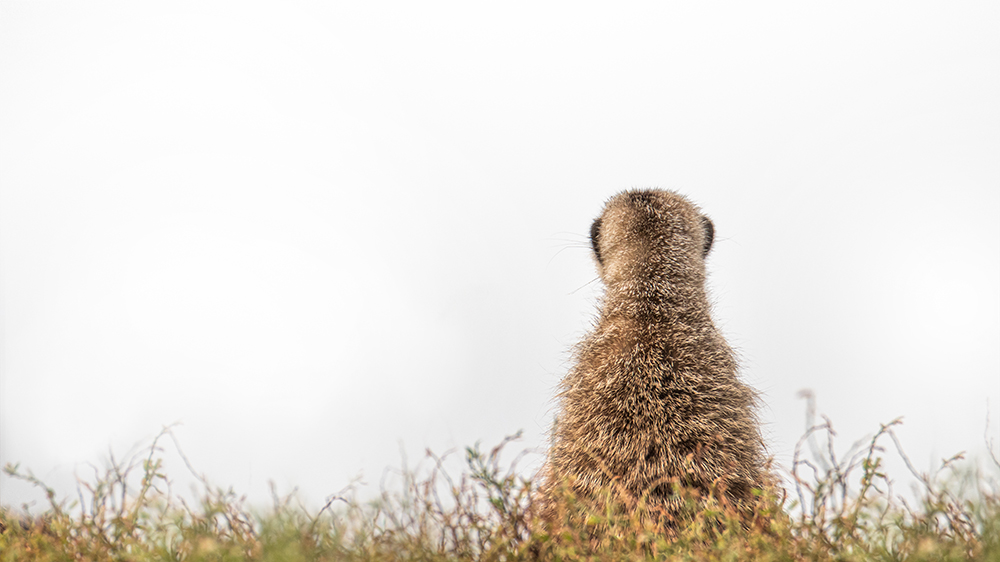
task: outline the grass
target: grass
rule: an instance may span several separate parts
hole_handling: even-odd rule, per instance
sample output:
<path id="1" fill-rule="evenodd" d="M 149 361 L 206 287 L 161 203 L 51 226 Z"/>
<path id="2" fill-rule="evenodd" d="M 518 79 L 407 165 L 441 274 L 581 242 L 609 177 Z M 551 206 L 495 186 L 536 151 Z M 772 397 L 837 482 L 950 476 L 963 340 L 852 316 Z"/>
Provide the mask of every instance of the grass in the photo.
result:
<path id="1" fill-rule="evenodd" d="M 318 511 L 302 507 L 293 495 L 278 499 L 266 510 L 251 509 L 234 490 L 215 487 L 199 475 L 201 495 L 194 503 L 171 493 L 169 477 L 162 472 L 162 441 L 173 434 L 167 429 L 139 456 L 124 462 L 112 462 L 110 470 L 78 485 L 78 498 L 60 498 L 41 481 L 13 464 L 3 468 L 8 477 L 23 480 L 46 491 L 46 511 L 30 517 L 7 506 L 0 508 L 0 562 L 43 561 L 403 561 L 734 560 L 885 561 L 910 560 L 1000 560 L 1000 493 L 996 459 L 989 475 L 976 471 L 958 457 L 945 462 L 935 475 L 917 475 L 920 489 L 908 499 L 893 492 L 889 476 L 882 471 L 888 441 L 910 467 L 893 430 L 898 421 L 883 426 L 869 443 L 838 457 L 832 447 L 834 433 L 828 421 L 812 428 L 798 445 L 792 467 L 787 471 L 788 493 L 762 492 L 753 522 L 748 523 L 733 510 L 720 504 L 691 502 L 689 516 L 678 528 L 661 528 L 640 500 L 638 507 L 625 509 L 610 498 L 584 502 L 563 491 L 564 518 L 552 525 L 542 524 L 533 514 L 531 481 L 518 475 L 515 463 L 501 463 L 501 453 L 515 436 L 484 452 L 477 446 L 465 449 L 465 470 L 452 476 L 441 458 L 429 453 L 433 468 L 421 472 L 405 471 L 398 490 L 385 489 L 375 501 L 358 502 L 350 488 L 331 497 Z M 828 446 L 803 459 L 802 449 L 825 438 Z"/>

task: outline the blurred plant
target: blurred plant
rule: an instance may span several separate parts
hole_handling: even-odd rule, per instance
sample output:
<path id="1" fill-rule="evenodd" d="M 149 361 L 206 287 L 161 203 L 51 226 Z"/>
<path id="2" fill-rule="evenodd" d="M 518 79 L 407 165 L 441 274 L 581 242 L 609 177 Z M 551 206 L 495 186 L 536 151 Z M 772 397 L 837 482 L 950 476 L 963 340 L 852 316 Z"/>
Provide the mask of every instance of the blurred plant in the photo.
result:
<path id="1" fill-rule="evenodd" d="M 872 439 L 840 456 L 835 454 L 832 423 L 813 424 L 797 445 L 789 475 L 792 489 L 789 497 L 779 488 L 761 491 L 756 517 L 749 522 L 730 506 L 689 496 L 684 521 L 664 522 L 640 498 L 624 506 L 609 489 L 597 501 L 576 499 L 568 485 L 562 489 L 560 519 L 543 523 L 532 511 L 532 482 L 516 470 L 524 452 L 505 465 L 501 455 L 520 435 L 513 435 L 485 452 L 478 444 L 464 450 L 464 469 L 454 477 L 446 467 L 447 458 L 428 451 L 429 470 L 400 470 L 401 486 L 384 485 L 375 501 L 357 502 L 354 484 L 329 497 L 319 511 L 309 511 L 293 493 L 280 498 L 272 487 L 273 505 L 263 511 L 252 510 L 234 490 L 214 487 L 192 468 L 167 427 L 142 454 L 122 462 L 111 458 L 110 468 L 78 483 L 77 500 L 58 499 L 56 493 L 28 471 L 9 464 L 3 472 L 43 490 L 48 506 L 35 517 L 6 507 L 0 508 L 0 562 L 37 560 L 42 561 L 320 561 L 467 560 L 490 561 L 545 560 L 990 560 L 1000 559 L 1000 499 L 995 458 L 990 477 L 960 461 L 961 455 L 947 460 L 935 474 L 923 475 L 914 471 L 895 434 L 899 419 L 882 426 Z M 163 469 L 161 441 L 168 436 L 202 489 L 196 502 L 174 495 Z M 920 487 L 914 501 L 896 495 L 884 470 L 884 441 L 892 441 L 896 451 L 917 478 Z M 817 447 L 820 437 L 826 437 L 826 447 Z M 802 453 L 809 443 L 811 456 Z"/>

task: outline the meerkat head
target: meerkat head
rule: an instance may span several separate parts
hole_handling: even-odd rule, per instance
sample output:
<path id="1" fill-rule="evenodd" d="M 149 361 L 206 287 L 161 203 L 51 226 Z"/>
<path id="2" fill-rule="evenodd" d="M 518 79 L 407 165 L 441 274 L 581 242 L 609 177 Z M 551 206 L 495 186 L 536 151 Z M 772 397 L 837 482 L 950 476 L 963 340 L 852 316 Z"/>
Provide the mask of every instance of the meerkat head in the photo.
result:
<path id="1" fill-rule="evenodd" d="M 711 249 L 714 239 L 714 227 L 710 219 L 702 214 L 697 207 L 680 195 L 666 190 L 650 189 L 626 191 L 615 196 L 607 202 L 601 214 L 591 225 L 590 239 L 599 274 L 607 286 L 611 287 L 617 283 L 645 278 L 681 282 L 691 279 L 692 274 L 702 279 L 704 275 L 704 261 Z"/>

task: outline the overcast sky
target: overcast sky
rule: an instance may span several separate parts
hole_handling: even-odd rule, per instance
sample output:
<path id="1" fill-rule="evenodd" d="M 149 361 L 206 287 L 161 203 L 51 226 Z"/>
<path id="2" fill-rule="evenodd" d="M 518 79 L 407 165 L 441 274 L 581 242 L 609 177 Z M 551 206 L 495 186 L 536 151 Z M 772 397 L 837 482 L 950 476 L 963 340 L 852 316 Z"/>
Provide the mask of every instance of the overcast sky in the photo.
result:
<path id="1" fill-rule="evenodd" d="M 762 392 L 761 418 L 772 454 L 786 467 L 805 422 L 800 389 L 812 389 L 847 445 L 902 415 L 901 439 L 920 470 L 964 449 L 979 457 L 1000 433 L 1000 8 L 996 2 L 634 3 L 587 7 L 579 3 L 279 2 L 3 2 L 0 14 L 0 463 L 19 462 L 66 494 L 112 451 L 119 459 L 177 421 L 175 433 L 192 464 L 212 481 L 266 502 L 269 480 L 316 503 L 360 475 L 373 488 L 404 451 L 414 464 L 428 447 L 441 452 L 525 430 L 518 448 L 544 449 L 556 385 L 569 366 L 569 350 L 589 328 L 601 290 L 585 240 L 605 199 L 624 188 L 657 186 L 684 192 L 714 220 L 718 238 L 708 264 L 717 322 L 741 356 L 745 379 Z M 38 492 L 0 475 L 0 501 L 8 506 L 42 499 Z M 168 450 L 167 474 L 182 481 L 187 470 Z"/>

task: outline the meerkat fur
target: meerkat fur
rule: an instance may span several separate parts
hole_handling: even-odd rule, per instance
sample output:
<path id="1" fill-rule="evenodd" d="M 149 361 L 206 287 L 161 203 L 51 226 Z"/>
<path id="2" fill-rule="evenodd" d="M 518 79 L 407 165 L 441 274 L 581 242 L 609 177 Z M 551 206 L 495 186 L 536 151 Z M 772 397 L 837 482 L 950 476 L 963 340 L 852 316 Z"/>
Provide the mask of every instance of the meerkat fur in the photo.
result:
<path id="1" fill-rule="evenodd" d="M 682 487 L 703 496 L 713 494 L 744 506 L 752 499 L 752 489 L 764 486 L 764 447 L 755 413 L 756 393 L 739 380 L 735 354 L 712 321 L 705 285 L 705 262 L 714 242 L 714 224 L 683 196 L 665 190 L 629 190 L 610 199 L 591 227 L 591 242 L 597 269 L 606 289 L 594 328 L 575 349 L 575 365 L 560 384 L 559 403 L 540 492 L 550 510 L 554 489 L 568 483 L 576 493 L 588 495 L 613 488 L 674 513 Z"/>

